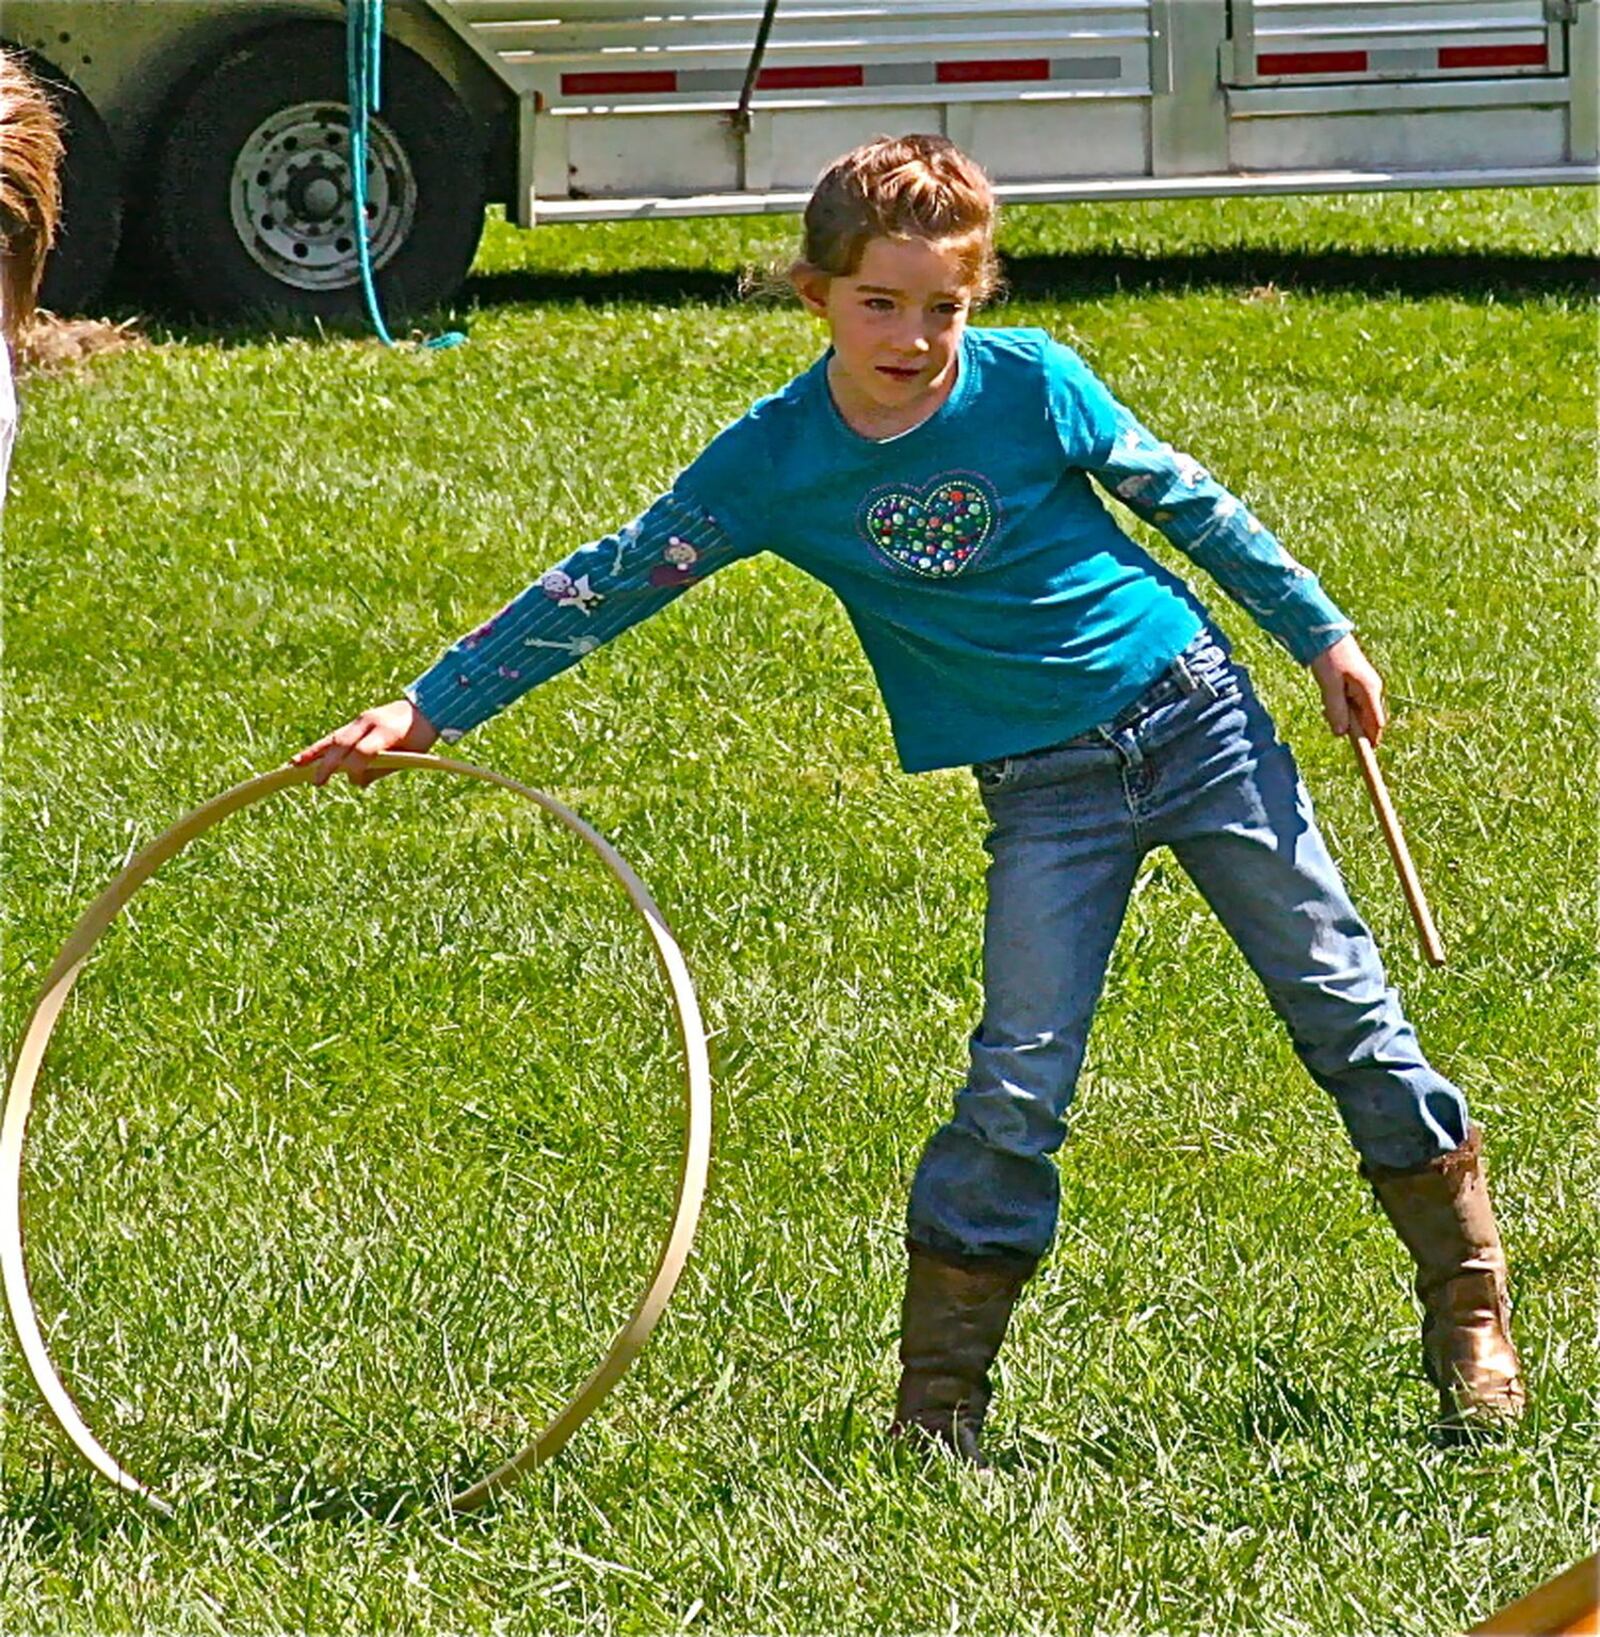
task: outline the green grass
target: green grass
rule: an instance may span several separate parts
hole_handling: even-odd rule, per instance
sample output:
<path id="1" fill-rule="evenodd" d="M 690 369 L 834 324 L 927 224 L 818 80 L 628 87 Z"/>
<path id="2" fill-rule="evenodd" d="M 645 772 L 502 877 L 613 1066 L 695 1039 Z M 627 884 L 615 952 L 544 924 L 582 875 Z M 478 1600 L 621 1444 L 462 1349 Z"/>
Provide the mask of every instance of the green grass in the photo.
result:
<path id="1" fill-rule="evenodd" d="M 562 1455 L 480 1520 L 381 1519 L 396 1491 L 473 1477 L 529 1437 L 586 1372 L 649 1272 L 682 1137 L 676 1049 L 645 937 L 616 891 L 556 827 L 502 793 L 419 775 L 282 797 L 215 830 L 148 885 L 85 970 L 44 1066 L 25 1179 L 34 1290 L 55 1357 L 91 1422 L 137 1472 L 183 1497 L 166 1523 L 89 1476 L 50 1426 L 13 1348 L 0 1353 L 0 1630 L 1439 1634 L 1460 1629 L 1592 1549 L 1597 1523 L 1594 795 L 1590 195 L 1556 191 L 1017 210 L 1005 229 L 1014 293 L 994 321 L 1043 324 L 1076 344 L 1147 421 L 1244 492 L 1355 614 L 1398 708 L 1385 759 L 1452 961 L 1424 967 L 1346 750 L 1321 729 L 1312 689 L 1226 604 L 1221 612 L 1300 755 L 1328 829 L 1435 1061 L 1461 1081 L 1486 1128 L 1536 1410 L 1503 1448 L 1436 1448 L 1401 1255 L 1361 1187 L 1332 1110 L 1300 1071 L 1240 960 L 1169 860 L 1147 868 L 1116 956 L 1062 1165 L 1064 1227 L 1004 1353 L 987 1478 L 899 1459 L 887 1445 L 904 1190 L 921 1143 L 950 1103 L 978 1000 L 982 817 L 965 775 L 900 776 L 867 667 L 830 596 L 775 560 L 740 564 L 480 730 L 458 752 L 553 791 L 610 834 L 654 889 L 685 946 L 714 1035 L 718 1131 L 707 1214 L 685 1282 L 640 1364 Z M 388 354 L 353 336 L 175 333 L 78 378 L 28 382 L 5 545 L 4 1040 L 14 1043 L 53 951 L 132 846 L 397 687 L 571 545 L 633 514 L 718 427 L 814 357 L 820 335 L 796 310 L 732 300 L 737 268 L 784 252 L 790 222 L 490 230 L 463 310 L 472 344 L 442 355 Z"/>

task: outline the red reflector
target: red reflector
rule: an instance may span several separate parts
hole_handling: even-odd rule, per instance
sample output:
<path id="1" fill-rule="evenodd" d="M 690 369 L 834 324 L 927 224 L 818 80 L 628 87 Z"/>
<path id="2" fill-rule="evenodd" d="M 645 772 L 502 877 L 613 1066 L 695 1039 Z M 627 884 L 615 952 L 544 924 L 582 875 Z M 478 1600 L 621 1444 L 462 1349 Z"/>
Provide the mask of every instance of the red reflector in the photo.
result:
<path id="1" fill-rule="evenodd" d="M 1494 67 L 1531 65 L 1544 66 L 1547 61 L 1547 47 L 1541 42 L 1536 44 L 1456 47 L 1440 48 L 1438 58 L 1440 68 Z"/>
<path id="2" fill-rule="evenodd" d="M 1047 81 L 1050 76 L 1048 59 L 1016 59 L 1012 60 L 978 60 L 943 62 L 936 64 L 936 79 L 938 83 L 949 84 L 1007 81 Z"/>
<path id="3" fill-rule="evenodd" d="M 561 87 L 563 95 L 669 93 L 677 90 L 677 74 L 672 71 L 638 71 L 634 72 L 583 72 L 562 74 Z"/>
<path id="4" fill-rule="evenodd" d="M 1364 50 L 1341 51 L 1266 53 L 1257 57 L 1257 72 L 1262 75 L 1349 73 L 1367 72 L 1368 56 Z"/>
<path id="5" fill-rule="evenodd" d="M 864 85 L 864 73 L 860 66 L 839 65 L 835 66 L 801 66 L 765 68 L 758 73 L 757 84 L 758 89 L 782 90 L 845 87 L 859 87 Z"/>

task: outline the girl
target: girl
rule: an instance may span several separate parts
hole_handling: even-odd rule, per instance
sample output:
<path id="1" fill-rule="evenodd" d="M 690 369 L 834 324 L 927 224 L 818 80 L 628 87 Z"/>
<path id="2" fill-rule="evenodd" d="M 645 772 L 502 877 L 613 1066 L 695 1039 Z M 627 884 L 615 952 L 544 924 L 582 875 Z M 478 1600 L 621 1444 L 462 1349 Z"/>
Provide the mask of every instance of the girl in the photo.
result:
<path id="1" fill-rule="evenodd" d="M 0 502 L 3 506 L 16 423 L 16 407 L 9 351 L 33 313 L 46 255 L 54 241 L 60 212 L 60 164 L 64 150 L 56 111 L 18 53 L 0 50 Z"/>
<path id="2" fill-rule="evenodd" d="M 1020 1290 L 1054 1235 L 1059 1195 L 1054 1163 L 1109 955 L 1143 854 L 1169 845 L 1247 956 L 1312 1076 L 1332 1095 L 1373 1190 L 1417 1264 L 1425 1359 L 1448 1425 L 1462 1430 L 1514 1421 L 1525 1399 L 1508 1325 L 1505 1266 L 1463 1095 L 1427 1063 L 1319 834 L 1291 756 L 1194 593 L 1119 529 L 1090 486 L 1092 477 L 1204 568 L 1317 679 L 1330 729 L 1382 734 L 1382 685 L 1337 607 L 1250 512 L 1191 459 L 1153 437 L 1072 351 L 1038 330 L 966 327 L 970 311 L 996 284 L 994 194 L 980 169 L 943 137 L 913 136 L 868 142 L 827 169 L 805 209 L 803 253 L 789 273 L 801 301 L 827 325 L 831 345 L 817 363 L 721 433 L 660 499 L 618 533 L 581 548 L 453 647 L 404 691 L 297 753 L 321 784 L 338 770 L 364 786 L 375 753 L 448 743 L 730 561 L 771 549 L 830 585 L 844 602 L 875 671 L 907 772 L 971 763 L 990 822 L 983 1012 L 953 1116 L 926 1144 L 910 1193 L 896 1431 L 918 1429 L 977 1464 L 992 1365 Z"/>

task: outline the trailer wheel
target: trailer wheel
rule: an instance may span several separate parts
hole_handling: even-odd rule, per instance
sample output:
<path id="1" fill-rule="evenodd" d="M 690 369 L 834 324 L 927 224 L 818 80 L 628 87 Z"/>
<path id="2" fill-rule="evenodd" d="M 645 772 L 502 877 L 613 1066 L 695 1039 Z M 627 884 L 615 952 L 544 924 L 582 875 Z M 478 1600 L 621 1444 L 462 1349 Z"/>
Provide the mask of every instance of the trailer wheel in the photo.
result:
<path id="1" fill-rule="evenodd" d="M 343 31 L 336 27 L 298 26 L 253 36 L 211 69 L 182 102 L 160 145 L 155 183 L 154 226 L 158 250 L 181 296 L 201 313 L 222 318 L 282 309 L 325 316 L 358 315 L 364 310 L 354 223 Z M 471 119 L 450 86 L 415 54 L 386 39 L 382 69 L 382 106 L 371 122 L 367 182 L 368 237 L 380 300 L 390 318 L 426 308 L 451 295 L 467 272 L 481 233 L 485 200 L 481 147 Z"/>
<path id="2" fill-rule="evenodd" d="M 25 51 L 27 66 L 46 87 L 62 119 L 65 150 L 61 173 L 62 205 L 56 241 L 46 260 L 38 297 L 39 305 L 59 314 L 83 314 L 94 304 L 111 274 L 121 234 L 122 208 L 119 160 L 105 123 L 85 94 L 66 76 L 47 61 Z"/>

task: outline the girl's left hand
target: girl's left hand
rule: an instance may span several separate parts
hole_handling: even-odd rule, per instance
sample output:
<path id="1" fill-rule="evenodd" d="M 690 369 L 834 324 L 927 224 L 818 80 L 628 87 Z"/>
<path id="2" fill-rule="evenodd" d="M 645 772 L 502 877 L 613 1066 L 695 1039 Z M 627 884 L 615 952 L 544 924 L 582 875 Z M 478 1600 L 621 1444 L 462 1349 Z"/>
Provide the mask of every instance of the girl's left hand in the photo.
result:
<path id="1" fill-rule="evenodd" d="M 1344 737 L 1355 724 L 1374 745 L 1380 741 L 1387 718 L 1381 677 L 1364 654 L 1354 636 L 1347 635 L 1313 659 L 1310 668 L 1322 692 L 1325 717 L 1332 733 Z"/>

